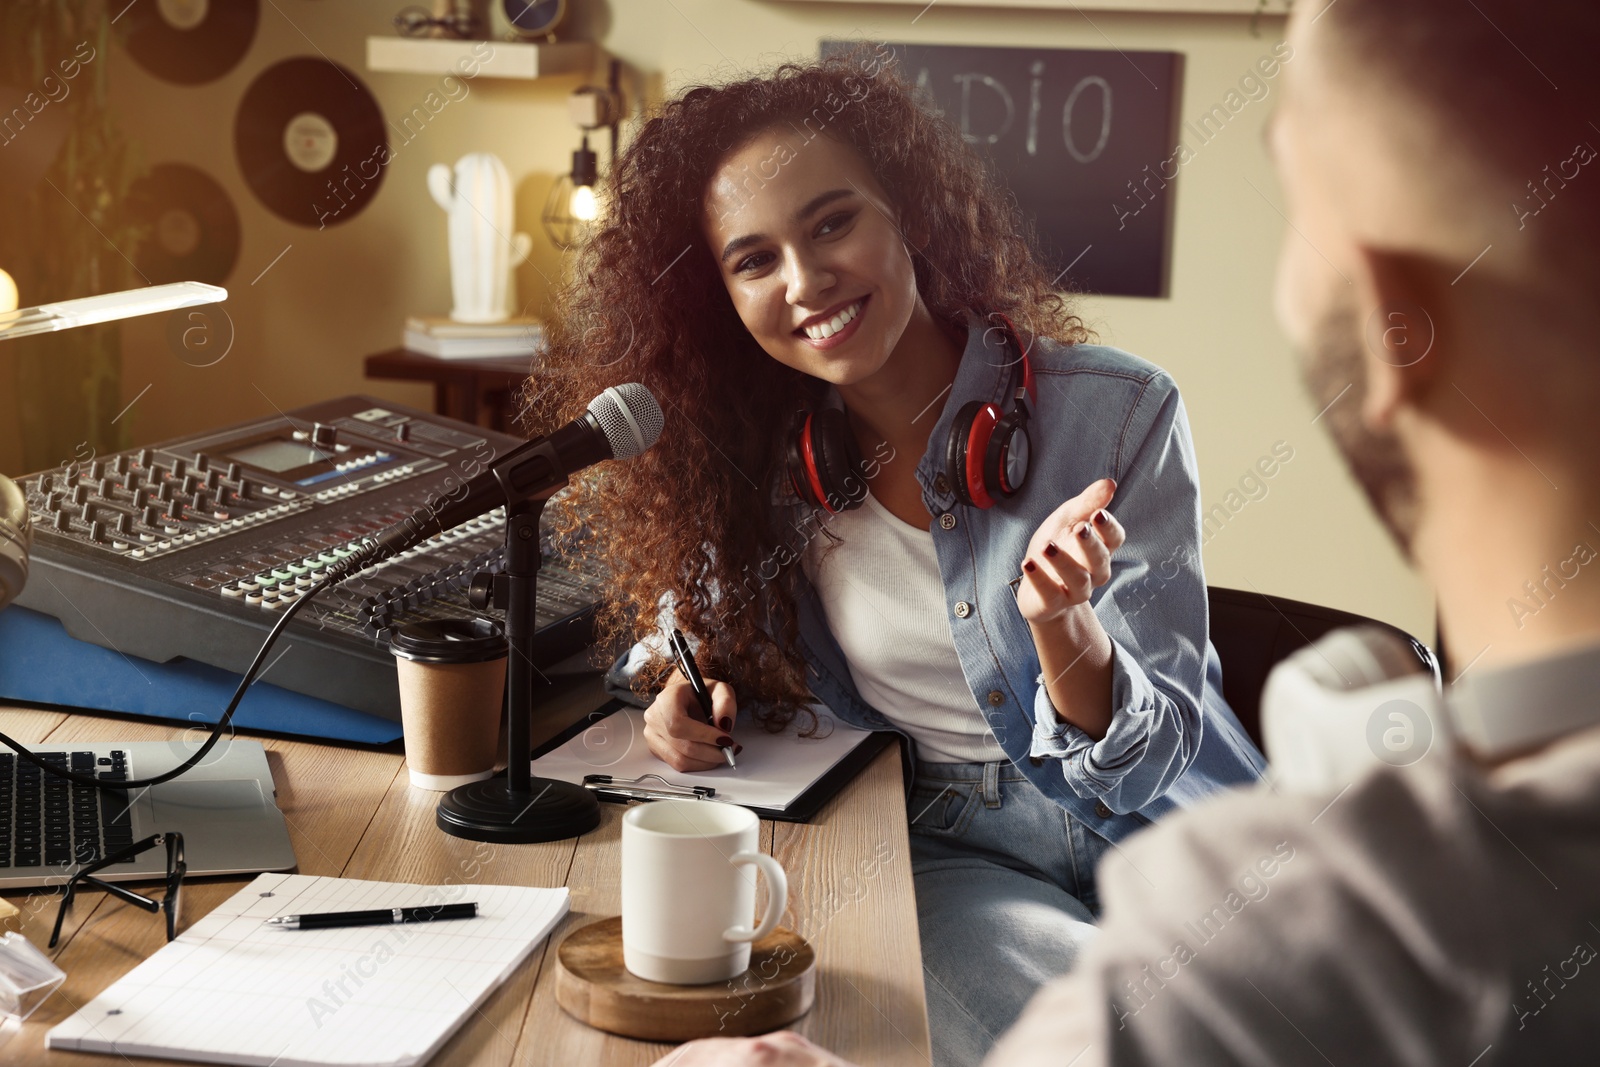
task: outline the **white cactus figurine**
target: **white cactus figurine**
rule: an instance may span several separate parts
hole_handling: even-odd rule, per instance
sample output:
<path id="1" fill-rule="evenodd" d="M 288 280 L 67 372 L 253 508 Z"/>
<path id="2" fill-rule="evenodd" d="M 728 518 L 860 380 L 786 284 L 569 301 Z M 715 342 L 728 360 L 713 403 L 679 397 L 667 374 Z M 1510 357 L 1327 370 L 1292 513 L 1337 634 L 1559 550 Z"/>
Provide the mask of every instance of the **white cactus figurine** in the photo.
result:
<path id="1" fill-rule="evenodd" d="M 490 323 L 505 321 L 512 313 L 515 296 L 513 269 L 525 261 L 532 247 L 528 234 L 513 233 L 513 202 L 510 176 L 504 164 L 492 153 L 471 153 L 458 160 L 453 169 L 443 164 L 435 164 L 428 171 L 428 186 L 433 199 L 448 214 L 448 237 L 454 307 L 449 316 L 459 322 Z"/>

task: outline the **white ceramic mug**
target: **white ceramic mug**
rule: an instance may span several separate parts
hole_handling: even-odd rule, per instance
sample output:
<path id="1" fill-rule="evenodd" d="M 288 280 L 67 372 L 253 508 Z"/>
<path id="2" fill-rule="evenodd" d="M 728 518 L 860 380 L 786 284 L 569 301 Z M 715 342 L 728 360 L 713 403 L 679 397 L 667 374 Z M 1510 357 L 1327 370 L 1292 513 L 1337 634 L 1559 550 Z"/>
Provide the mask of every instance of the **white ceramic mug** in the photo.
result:
<path id="1" fill-rule="evenodd" d="M 736 977 L 748 968 L 752 942 L 768 936 L 777 926 L 787 904 L 787 878 L 779 862 L 759 850 L 759 818 L 747 808 L 715 801 L 661 800 L 636 806 L 624 816 L 622 834 L 622 934 L 625 968 L 641 979 L 679 985 L 704 984 Z M 757 870 L 766 876 L 769 891 L 766 911 L 759 924 L 752 928 Z"/>

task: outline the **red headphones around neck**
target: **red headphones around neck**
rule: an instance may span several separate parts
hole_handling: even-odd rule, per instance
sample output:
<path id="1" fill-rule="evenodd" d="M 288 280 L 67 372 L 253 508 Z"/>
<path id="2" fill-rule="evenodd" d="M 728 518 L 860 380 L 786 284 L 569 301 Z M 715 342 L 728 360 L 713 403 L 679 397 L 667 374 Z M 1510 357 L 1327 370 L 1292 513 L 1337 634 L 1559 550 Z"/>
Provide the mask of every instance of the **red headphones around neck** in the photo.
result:
<path id="1" fill-rule="evenodd" d="M 1021 378 L 1012 391 L 1011 410 L 1004 412 L 992 402 L 970 401 L 953 418 L 946 447 L 945 473 L 959 502 L 985 509 L 1021 490 L 1026 478 L 1031 454 L 1028 426 L 1035 397 L 1035 381 L 1028 356 L 1009 317 L 997 314 L 1006 342 L 1017 351 Z M 814 412 L 802 409 L 793 416 L 787 434 L 786 467 L 792 486 L 802 500 L 831 514 L 856 508 L 866 499 L 867 479 L 856 440 L 843 409 L 831 408 Z"/>

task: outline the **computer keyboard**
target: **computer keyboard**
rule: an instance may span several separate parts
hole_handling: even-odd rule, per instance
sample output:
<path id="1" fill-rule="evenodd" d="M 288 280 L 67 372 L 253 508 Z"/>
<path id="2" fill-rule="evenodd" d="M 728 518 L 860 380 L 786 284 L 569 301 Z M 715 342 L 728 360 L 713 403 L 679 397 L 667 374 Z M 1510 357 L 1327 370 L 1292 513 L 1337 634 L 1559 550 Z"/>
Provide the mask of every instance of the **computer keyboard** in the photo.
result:
<path id="1" fill-rule="evenodd" d="M 64 873 L 74 865 L 91 863 L 133 842 L 128 799 L 123 793 L 81 785 L 46 773 L 32 763 L 8 752 L 0 754 L 0 868 L 60 868 Z M 45 762 L 81 774 L 91 774 L 106 780 L 127 780 L 128 774 L 126 752 L 113 749 L 102 756 L 90 751 L 56 751 L 35 753 Z"/>

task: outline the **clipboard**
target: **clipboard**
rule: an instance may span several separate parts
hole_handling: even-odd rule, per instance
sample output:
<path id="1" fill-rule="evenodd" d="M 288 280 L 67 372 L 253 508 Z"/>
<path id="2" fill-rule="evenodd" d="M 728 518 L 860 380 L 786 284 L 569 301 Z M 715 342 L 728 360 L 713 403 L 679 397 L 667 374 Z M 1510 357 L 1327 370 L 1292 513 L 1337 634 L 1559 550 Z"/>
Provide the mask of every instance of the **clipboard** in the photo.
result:
<path id="1" fill-rule="evenodd" d="M 586 786 L 601 800 L 618 803 L 646 802 L 667 798 L 739 803 L 765 820 L 802 823 L 811 821 L 822 808 L 899 736 L 890 731 L 861 731 L 845 726 L 853 745 L 818 777 L 781 807 L 742 802 L 728 786 L 739 781 L 739 771 L 719 769 L 699 775 L 675 773 L 646 752 L 629 765 L 615 764 L 578 768 L 570 757 L 575 741 L 587 732 L 612 721 L 619 712 L 635 716 L 639 711 L 619 700 L 613 700 L 535 750 L 532 772 L 537 776 L 552 777 Z M 761 746 L 774 749 L 794 740 L 786 735 L 767 735 Z M 557 761 L 555 768 L 539 766 L 547 756 Z M 749 722 L 743 719 L 746 729 L 745 738 L 751 736 Z"/>

